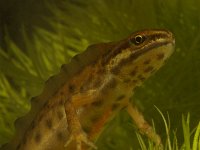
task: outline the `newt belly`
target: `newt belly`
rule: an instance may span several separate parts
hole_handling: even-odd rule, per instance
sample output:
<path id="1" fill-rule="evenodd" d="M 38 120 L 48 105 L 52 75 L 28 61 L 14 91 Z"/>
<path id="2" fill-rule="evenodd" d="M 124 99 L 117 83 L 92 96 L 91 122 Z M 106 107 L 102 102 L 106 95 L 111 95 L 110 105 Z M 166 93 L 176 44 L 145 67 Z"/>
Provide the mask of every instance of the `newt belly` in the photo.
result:
<path id="1" fill-rule="evenodd" d="M 157 144 L 161 145 L 160 138 L 152 129 L 144 119 L 141 113 L 138 111 L 136 106 L 132 106 L 129 101 L 133 94 L 134 88 L 139 85 L 153 73 L 161 67 L 165 61 L 173 53 L 175 41 L 172 33 L 166 30 L 143 30 L 132 34 L 128 37 L 122 40 L 116 42 L 96 44 L 88 47 L 86 51 L 74 57 L 70 63 L 62 66 L 59 74 L 52 77 L 46 82 L 43 92 L 39 96 L 35 97 L 31 100 L 31 111 L 25 116 L 16 121 L 16 135 L 11 142 L 3 146 L 0 150 L 84 150 L 97 147 L 93 144 L 101 133 L 106 122 L 113 118 L 121 109 L 126 109 L 139 129 Z"/>

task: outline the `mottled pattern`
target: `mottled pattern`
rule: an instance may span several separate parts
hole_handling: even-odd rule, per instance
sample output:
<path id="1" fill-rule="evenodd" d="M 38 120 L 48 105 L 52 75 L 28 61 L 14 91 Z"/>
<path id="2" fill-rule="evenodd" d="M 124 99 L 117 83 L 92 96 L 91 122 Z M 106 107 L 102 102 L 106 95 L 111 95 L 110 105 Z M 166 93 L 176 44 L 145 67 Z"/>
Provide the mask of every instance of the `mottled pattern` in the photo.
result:
<path id="1" fill-rule="evenodd" d="M 62 66 L 62 68 L 59 74 L 50 78 L 46 83 L 45 87 L 41 95 L 32 98 L 32 108 L 29 114 L 16 123 L 20 131 L 16 137 L 11 143 L 6 145 L 2 150 L 52 150 L 58 149 L 61 150 L 69 150 L 76 149 L 76 142 L 72 142 L 65 148 L 64 146 L 70 135 L 79 132 L 83 130 L 87 133 L 90 140 L 95 141 L 103 129 L 104 125 L 117 114 L 116 113 L 123 108 L 127 107 L 130 98 L 134 89 L 138 86 L 156 70 L 160 68 L 165 60 L 170 56 L 173 50 L 174 43 L 172 34 L 168 31 L 162 30 L 144 30 L 146 31 L 137 32 L 132 34 L 123 40 L 116 42 L 100 44 L 89 46 L 87 50 L 83 53 L 74 57 L 70 63 Z"/>

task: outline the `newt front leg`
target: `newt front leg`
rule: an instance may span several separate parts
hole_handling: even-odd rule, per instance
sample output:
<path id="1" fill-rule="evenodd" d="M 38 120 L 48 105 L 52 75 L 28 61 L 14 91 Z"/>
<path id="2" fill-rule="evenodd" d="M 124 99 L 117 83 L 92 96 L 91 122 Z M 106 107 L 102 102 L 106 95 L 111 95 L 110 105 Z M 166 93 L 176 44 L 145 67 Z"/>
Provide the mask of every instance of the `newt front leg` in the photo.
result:
<path id="1" fill-rule="evenodd" d="M 138 108 L 129 103 L 127 107 L 127 111 L 133 120 L 135 124 L 141 133 L 145 135 L 155 143 L 159 148 L 160 149 L 162 149 L 162 143 L 160 137 L 153 129 L 144 118 L 142 114 L 138 109 L 136 109 Z"/>
<path id="2" fill-rule="evenodd" d="M 70 136 L 68 140 L 65 145 L 66 148 L 74 139 L 76 143 L 76 148 L 77 150 L 81 150 L 81 146 L 83 142 L 84 143 L 89 146 L 95 149 L 97 149 L 97 148 L 88 138 L 86 134 L 83 130 L 79 121 L 79 119 L 77 115 L 76 111 L 73 105 L 70 100 L 67 100 L 65 103 L 65 110 L 68 126 L 68 130 L 70 134 Z"/>

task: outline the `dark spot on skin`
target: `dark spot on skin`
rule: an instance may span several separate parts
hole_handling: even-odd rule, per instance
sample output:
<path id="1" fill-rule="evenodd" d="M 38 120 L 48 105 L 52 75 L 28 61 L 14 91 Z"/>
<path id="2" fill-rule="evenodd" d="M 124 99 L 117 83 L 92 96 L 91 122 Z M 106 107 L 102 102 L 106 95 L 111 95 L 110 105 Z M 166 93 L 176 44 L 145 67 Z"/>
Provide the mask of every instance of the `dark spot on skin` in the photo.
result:
<path id="1" fill-rule="evenodd" d="M 48 109 L 54 108 L 53 107 L 51 104 L 47 103 L 46 102 L 45 107 Z"/>
<path id="2" fill-rule="evenodd" d="M 82 85 L 80 88 L 80 92 L 83 93 L 85 90 L 84 86 Z"/>
<path id="3" fill-rule="evenodd" d="M 134 67 L 134 68 L 130 73 L 130 74 L 132 77 L 136 75 L 137 74 L 138 66 Z"/>
<path id="4" fill-rule="evenodd" d="M 64 91 L 61 91 L 60 94 L 62 97 L 64 95 Z"/>
<path id="5" fill-rule="evenodd" d="M 35 128 L 35 123 L 36 122 L 32 121 L 30 128 L 33 129 Z"/>
<path id="6" fill-rule="evenodd" d="M 112 106 L 112 111 L 114 111 L 119 108 L 120 104 L 118 103 L 114 103 Z"/>
<path id="7" fill-rule="evenodd" d="M 115 88 L 117 86 L 117 82 L 116 79 L 112 78 L 107 85 L 108 88 Z"/>
<path id="8" fill-rule="evenodd" d="M 157 54 L 157 60 L 160 60 L 164 58 L 164 53 L 161 53 Z"/>
<path id="9" fill-rule="evenodd" d="M 131 79 L 124 79 L 123 81 L 124 83 L 128 83 L 131 82 Z"/>
<path id="10" fill-rule="evenodd" d="M 132 83 L 136 83 L 134 84 L 138 83 L 138 80 L 132 80 Z"/>
<path id="11" fill-rule="evenodd" d="M 56 136 L 59 141 L 63 141 L 64 139 L 64 134 L 62 132 L 58 132 L 56 135 Z"/>
<path id="12" fill-rule="evenodd" d="M 137 83 L 139 81 L 137 80 L 132 80 L 133 83 Z"/>
<path id="13" fill-rule="evenodd" d="M 50 105 L 48 104 L 47 104 L 44 106 L 48 109 L 50 109 Z"/>
<path id="14" fill-rule="evenodd" d="M 115 67 L 111 69 L 111 73 L 117 75 L 121 72 L 120 71 L 119 67 Z"/>
<path id="15" fill-rule="evenodd" d="M 99 107 L 103 105 L 103 100 L 99 100 L 99 99 L 95 101 L 92 103 L 92 106 Z"/>
<path id="16" fill-rule="evenodd" d="M 101 79 L 96 79 L 98 80 L 94 81 L 93 86 L 94 87 L 96 88 L 100 86 L 101 84 Z"/>
<path id="17" fill-rule="evenodd" d="M 148 59 L 144 61 L 145 66 L 146 65 L 150 63 L 151 61 L 152 60 Z"/>
<path id="18" fill-rule="evenodd" d="M 65 102 L 64 99 L 62 99 L 59 101 L 59 105 L 62 106 L 63 106 Z"/>
<path id="19" fill-rule="evenodd" d="M 144 81 L 145 79 L 146 78 L 141 75 L 139 75 L 138 78 L 140 81 Z"/>
<path id="20" fill-rule="evenodd" d="M 121 107 L 121 110 L 124 110 L 128 107 L 125 105 Z"/>
<path id="21" fill-rule="evenodd" d="M 43 119 L 44 113 L 42 113 L 39 115 L 38 122 L 39 122 Z"/>
<path id="22" fill-rule="evenodd" d="M 105 70 L 105 69 L 99 66 L 98 67 L 98 71 L 97 69 L 96 74 L 104 74 Z"/>
<path id="23" fill-rule="evenodd" d="M 36 143 L 40 143 L 41 139 L 41 135 L 40 132 L 37 132 L 35 135 L 34 139 Z"/>
<path id="24" fill-rule="evenodd" d="M 117 97 L 116 101 L 119 101 L 125 98 L 125 95 L 121 95 Z"/>
<path id="25" fill-rule="evenodd" d="M 75 91 L 75 86 L 71 84 L 68 86 L 68 89 L 71 94 L 72 93 Z"/>
<path id="26" fill-rule="evenodd" d="M 99 116 L 97 115 L 95 115 L 91 117 L 91 122 L 93 122 L 93 123 L 98 121 L 99 120 Z"/>
<path id="27" fill-rule="evenodd" d="M 47 119 L 45 122 L 45 124 L 48 129 L 52 129 L 53 124 L 52 126 L 52 120 L 51 119 Z"/>
<path id="28" fill-rule="evenodd" d="M 131 77 L 132 76 L 135 76 L 137 72 L 135 68 L 134 70 L 130 72 Z"/>
<path id="29" fill-rule="evenodd" d="M 57 111 L 57 115 L 59 120 L 61 120 L 63 117 L 64 116 L 62 111 Z"/>
<path id="30" fill-rule="evenodd" d="M 27 138 L 25 136 L 23 139 L 23 144 L 25 145 L 27 141 Z"/>
<path id="31" fill-rule="evenodd" d="M 149 67 L 145 68 L 144 72 L 147 73 L 151 72 L 154 68 L 153 66 L 147 66 Z"/>
<path id="32" fill-rule="evenodd" d="M 21 143 L 19 143 L 16 149 L 17 150 L 19 150 L 21 147 Z"/>

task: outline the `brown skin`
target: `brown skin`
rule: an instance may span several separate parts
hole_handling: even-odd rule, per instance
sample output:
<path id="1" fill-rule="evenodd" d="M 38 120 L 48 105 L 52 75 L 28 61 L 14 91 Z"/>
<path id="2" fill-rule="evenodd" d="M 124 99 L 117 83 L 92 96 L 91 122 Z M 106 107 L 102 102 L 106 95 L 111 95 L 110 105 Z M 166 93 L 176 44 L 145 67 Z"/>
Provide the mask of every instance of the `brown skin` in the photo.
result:
<path id="1" fill-rule="evenodd" d="M 145 30 L 134 33 L 127 38 L 118 42 L 100 44 L 91 46 L 82 54 L 75 57 L 69 65 L 63 66 L 61 72 L 47 82 L 43 92 L 32 101 L 32 109 L 30 113 L 17 122 L 17 126 L 24 125 L 24 127 L 17 127 L 18 134 L 9 144 L 2 148 L 2 150 L 36 150 L 45 150 L 43 149 L 53 150 L 57 149 L 62 150 L 84 150 L 97 147 L 92 143 L 96 141 L 99 135 L 103 130 L 105 123 L 114 117 L 122 108 L 126 108 L 139 130 L 153 140 L 157 145 L 161 145 L 161 141 L 158 135 L 154 133 L 150 125 L 145 121 L 143 116 L 138 110 L 136 106 L 132 106 L 129 101 L 132 96 L 134 88 L 139 85 L 153 73 L 160 68 L 173 51 L 174 45 L 174 40 L 173 36 L 169 31 L 163 30 Z"/>

